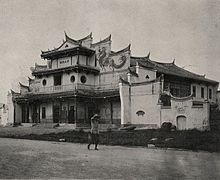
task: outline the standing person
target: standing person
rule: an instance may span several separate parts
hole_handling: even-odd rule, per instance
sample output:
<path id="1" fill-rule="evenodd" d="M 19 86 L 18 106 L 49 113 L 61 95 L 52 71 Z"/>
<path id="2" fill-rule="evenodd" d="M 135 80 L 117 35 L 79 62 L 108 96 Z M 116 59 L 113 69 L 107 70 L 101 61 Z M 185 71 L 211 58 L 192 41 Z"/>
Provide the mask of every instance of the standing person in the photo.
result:
<path id="1" fill-rule="evenodd" d="M 99 130 L 98 128 L 100 117 L 98 114 L 94 114 L 91 118 L 91 130 L 88 136 L 89 143 L 88 145 L 88 149 L 90 149 L 90 145 L 93 144 L 95 144 L 95 150 L 98 150 L 97 145 L 98 147 L 99 139 Z"/>

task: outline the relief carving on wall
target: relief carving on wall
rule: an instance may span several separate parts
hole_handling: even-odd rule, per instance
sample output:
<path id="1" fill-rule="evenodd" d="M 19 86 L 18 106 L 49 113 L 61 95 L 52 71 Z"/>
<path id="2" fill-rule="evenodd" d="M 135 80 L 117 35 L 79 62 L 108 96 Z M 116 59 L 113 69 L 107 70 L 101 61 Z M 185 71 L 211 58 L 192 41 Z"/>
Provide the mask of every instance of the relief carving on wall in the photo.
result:
<path id="1" fill-rule="evenodd" d="M 98 50 L 97 59 L 101 68 L 103 69 L 101 70 L 106 70 L 107 67 L 111 69 L 111 70 L 118 69 L 122 68 L 125 64 L 127 60 L 127 57 L 125 55 L 121 55 L 116 61 L 117 61 L 117 63 L 114 61 L 116 60 L 110 57 L 109 56 L 106 51 L 106 48 L 105 47 L 101 47 L 103 48 Z"/>
<path id="2" fill-rule="evenodd" d="M 182 104 L 184 103 L 181 103 L 175 106 L 175 107 L 177 110 L 177 112 L 182 114 L 185 113 L 186 109 L 186 107 L 189 107 L 185 105 Z"/>

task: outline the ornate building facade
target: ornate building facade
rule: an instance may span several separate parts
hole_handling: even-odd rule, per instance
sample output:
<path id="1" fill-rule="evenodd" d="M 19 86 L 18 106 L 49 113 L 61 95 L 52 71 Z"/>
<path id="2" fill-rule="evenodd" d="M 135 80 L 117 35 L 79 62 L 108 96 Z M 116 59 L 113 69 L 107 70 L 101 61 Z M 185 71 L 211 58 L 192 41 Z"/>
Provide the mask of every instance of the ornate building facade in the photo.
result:
<path id="1" fill-rule="evenodd" d="M 65 32 L 65 40 L 59 47 L 52 50 L 42 51 L 41 58 L 47 61 L 47 65 L 36 65 L 31 69 L 33 78 L 29 78 L 29 85 L 20 84 L 20 93 L 12 91 L 9 97 L 13 103 L 10 109 L 10 115 L 15 123 L 63 123 L 72 124 L 76 127 L 87 127 L 94 112 L 98 109 L 101 116 L 101 120 L 100 124 L 103 128 L 116 127 L 123 125 L 132 124 L 143 127 L 152 128 L 159 128 L 163 122 L 170 122 L 178 127 L 178 129 L 189 129 L 196 128 L 204 130 L 209 128 L 210 106 L 216 104 L 216 94 L 218 87 L 218 82 L 208 79 L 201 75 L 197 75 L 175 65 L 175 62 L 167 63 L 162 63 L 151 60 L 149 55 L 145 57 L 137 57 L 131 56 L 130 45 L 123 49 L 116 52 L 111 50 L 111 36 L 97 43 L 93 43 L 92 33 L 84 38 L 77 40 L 72 39 Z"/>

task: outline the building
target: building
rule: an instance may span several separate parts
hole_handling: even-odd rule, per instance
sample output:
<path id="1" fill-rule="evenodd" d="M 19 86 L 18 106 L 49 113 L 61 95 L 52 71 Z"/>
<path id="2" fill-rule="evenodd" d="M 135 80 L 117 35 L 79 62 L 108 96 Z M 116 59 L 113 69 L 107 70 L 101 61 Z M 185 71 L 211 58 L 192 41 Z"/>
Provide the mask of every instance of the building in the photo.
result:
<path id="1" fill-rule="evenodd" d="M 35 68 L 31 68 L 34 78 L 29 78 L 29 85 L 24 85 L 20 83 L 20 93 L 11 92 L 11 101 L 14 105 L 10 109 L 10 115 L 15 123 L 63 123 L 72 124 L 76 127 L 85 127 L 89 125 L 90 119 L 95 110 L 100 110 L 101 120 L 100 124 L 103 128 L 116 127 L 123 125 L 134 124 L 137 126 L 151 128 L 159 128 L 163 122 L 170 122 L 178 127 L 178 129 L 190 129 L 195 128 L 203 130 L 210 128 L 209 124 L 210 106 L 215 105 L 217 97 L 218 82 L 206 78 L 202 75 L 197 75 L 177 66 L 174 61 L 170 63 L 162 63 L 151 60 L 149 54 L 145 57 L 137 57 L 131 56 L 130 45 L 123 49 L 117 52 L 111 50 L 111 35 L 100 42 L 93 43 L 92 33 L 84 38 L 77 40 L 72 39 L 65 32 L 65 41 L 56 49 L 41 52 L 41 56 L 47 63 L 47 65 L 41 65 L 35 64 Z"/>

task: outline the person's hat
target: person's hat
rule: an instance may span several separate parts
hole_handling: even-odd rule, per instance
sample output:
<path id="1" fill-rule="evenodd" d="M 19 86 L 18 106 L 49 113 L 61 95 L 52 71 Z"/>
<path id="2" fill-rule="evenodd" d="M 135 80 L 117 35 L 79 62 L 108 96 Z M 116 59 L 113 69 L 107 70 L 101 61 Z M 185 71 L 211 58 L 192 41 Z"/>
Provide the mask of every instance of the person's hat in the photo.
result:
<path id="1" fill-rule="evenodd" d="M 94 114 L 91 119 L 99 119 L 101 117 L 97 114 Z"/>

